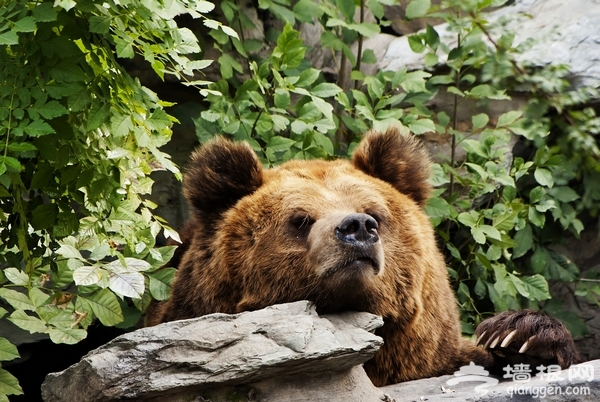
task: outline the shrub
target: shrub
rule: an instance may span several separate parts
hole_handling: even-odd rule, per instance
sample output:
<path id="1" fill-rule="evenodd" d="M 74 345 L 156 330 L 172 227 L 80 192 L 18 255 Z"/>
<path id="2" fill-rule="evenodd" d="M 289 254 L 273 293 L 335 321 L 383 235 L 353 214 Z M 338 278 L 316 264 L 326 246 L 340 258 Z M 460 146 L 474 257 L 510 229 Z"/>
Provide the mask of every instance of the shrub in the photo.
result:
<path id="1" fill-rule="evenodd" d="M 119 58 L 143 57 L 161 77 L 168 73 L 180 78 L 206 66 L 210 61 L 188 59 L 187 54 L 200 52 L 196 37 L 189 29 L 178 27 L 171 19 L 182 12 L 205 19 L 206 24 L 225 32 L 229 29 L 203 15 L 215 6 L 205 1 L 171 1 L 167 4 L 151 1 L 108 2 L 93 0 L 75 2 L 71 0 L 43 1 L 12 0 L 0 7 L 0 220 L 0 264 L 2 268 L 0 297 L 9 310 L 0 307 L 0 315 L 25 331 L 47 334 L 53 342 L 72 344 L 86 338 L 86 330 L 95 317 L 105 326 L 129 327 L 136 324 L 152 297 L 160 300 L 167 298 L 174 269 L 158 269 L 170 260 L 174 247 L 154 247 L 158 233 L 177 238 L 177 233 L 151 212 L 156 205 L 144 198 L 152 189 L 151 171 L 167 169 L 179 177 L 179 170 L 159 148 L 169 140 L 174 119 L 165 112 L 167 104 L 129 75 L 120 65 Z M 6 395 L 23 393 L 16 379 L 0 368 L 0 400 L 7 400 Z M 0 337 L 0 360 L 11 360 L 19 356 L 17 349 L 6 339 Z"/>

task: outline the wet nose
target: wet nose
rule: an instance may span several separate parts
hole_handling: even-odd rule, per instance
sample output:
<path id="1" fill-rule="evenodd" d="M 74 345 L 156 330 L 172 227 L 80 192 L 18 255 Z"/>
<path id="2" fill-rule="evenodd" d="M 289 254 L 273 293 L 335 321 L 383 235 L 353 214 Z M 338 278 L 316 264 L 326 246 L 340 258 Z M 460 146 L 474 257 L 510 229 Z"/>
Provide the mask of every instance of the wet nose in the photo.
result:
<path id="1" fill-rule="evenodd" d="M 377 221 L 371 216 L 367 214 L 360 214 L 351 214 L 344 217 L 334 230 L 334 233 L 337 238 L 343 242 L 355 245 L 367 245 L 375 243 L 379 240 L 378 233 L 377 234 L 378 225 Z"/>

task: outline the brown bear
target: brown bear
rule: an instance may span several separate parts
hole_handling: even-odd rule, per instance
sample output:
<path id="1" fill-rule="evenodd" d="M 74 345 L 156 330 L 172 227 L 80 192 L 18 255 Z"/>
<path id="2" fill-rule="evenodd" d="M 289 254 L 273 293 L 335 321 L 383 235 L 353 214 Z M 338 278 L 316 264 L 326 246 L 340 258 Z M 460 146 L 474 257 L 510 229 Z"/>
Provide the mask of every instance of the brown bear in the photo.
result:
<path id="1" fill-rule="evenodd" d="M 384 339 L 384 345 L 363 367 L 376 386 L 451 373 L 472 361 L 493 371 L 509 362 L 554 363 L 566 367 L 578 360 L 571 336 L 561 323 L 545 315 L 530 311 L 502 313 L 483 322 L 478 329 L 479 345 L 462 337 L 456 301 L 449 282 L 445 261 L 437 246 L 431 223 L 423 209 L 432 191 L 428 182 L 430 159 L 418 140 L 389 129 L 386 133 L 369 132 L 357 147 L 351 160 L 290 161 L 271 169 L 264 169 L 249 145 L 218 138 L 199 148 L 193 155 L 184 180 L 184 193 L 195 212 L 182 234 L 182 243 L 175 258 L 178 270 L 170 299 L 155 307 L 147 318 L 147 325 L 219 312 L 232 313 L 260 309 L 270 305 L 307 299 L 315 303 L 320 314 L 349 310 L 365 311 L 382 316 L 385 325 L 375 332 Z"/>

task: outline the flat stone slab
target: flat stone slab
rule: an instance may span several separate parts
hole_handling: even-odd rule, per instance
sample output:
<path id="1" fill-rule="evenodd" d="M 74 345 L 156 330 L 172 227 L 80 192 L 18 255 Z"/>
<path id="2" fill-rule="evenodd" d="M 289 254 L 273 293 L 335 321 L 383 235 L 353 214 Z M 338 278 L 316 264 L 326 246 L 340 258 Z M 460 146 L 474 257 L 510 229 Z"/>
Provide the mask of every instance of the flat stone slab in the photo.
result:
<path id="1" fill-rule="evenodd" d="M 549 401 L 600 401 L 600 359 L 580 364 L 554 374 L 559 378 L 549 378 L 542 376 L 533 376 L 527 381 L 517 381 L 513 378 L 504 379 L 494 385 L 494 379 L 486 375 L 478 375 L 479 379 L 468 382 L 466 376 L 449 375 L 407 382 L 379 388 L 387 397 L 387 401 L 417 402 L 426 401 L 430 402 L 459 401 L 487 402 L 529 401 L 539 399 Z M 476 387 L 487 383 L 491 384 L 476 391 Z"/>
<path id="2" fill-rule="evenodd" d="M 382 339 L 370 332 L 384 324 L 381 318 L 368 313 L 346 313 L 329 316 L 318 316 L 313 305 L 306 300 L 233 315 L 213 314 L 194 319 L 171 322 L 137 330 L 119 337 L 84 356 L 80 362 L 59 373 L 50 373 L 42 386 L 42 394 L 45 402 L 74 401 L 148 400 L 166 400 L 177 394 L 188 394 L 210 389 L 250 384 L 278 377 L 288 377 L 347 371 L 369 359 L 382 346 Z"/>

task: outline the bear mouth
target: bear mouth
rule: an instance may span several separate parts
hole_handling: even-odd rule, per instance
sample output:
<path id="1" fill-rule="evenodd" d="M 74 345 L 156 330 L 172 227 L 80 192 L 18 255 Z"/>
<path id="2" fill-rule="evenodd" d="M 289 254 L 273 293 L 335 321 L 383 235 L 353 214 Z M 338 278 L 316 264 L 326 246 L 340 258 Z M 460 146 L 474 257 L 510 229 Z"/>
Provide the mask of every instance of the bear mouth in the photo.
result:
<path id="1" fill-rule="evenodd" d="M 366 276 L 374 275 L 378 275 L 380 271 L 380 265 L 376 257 L 368 255 L 360 255 L 358 256 L 353 256 L 344 260 L 331 269 L 327 271 L 326 276 L 341 276 L 347 279 L 361 280 L 366 279 Z"/>
<path id="2" fill-rule="evenodd" d="M 355 269 L 366 269 L 371 268 L 374 274 L 378 274 L 379 270 L 378 264 L 373 258 L 369 257 L 360 257 L 347 264 L 346 268 Z"/>

